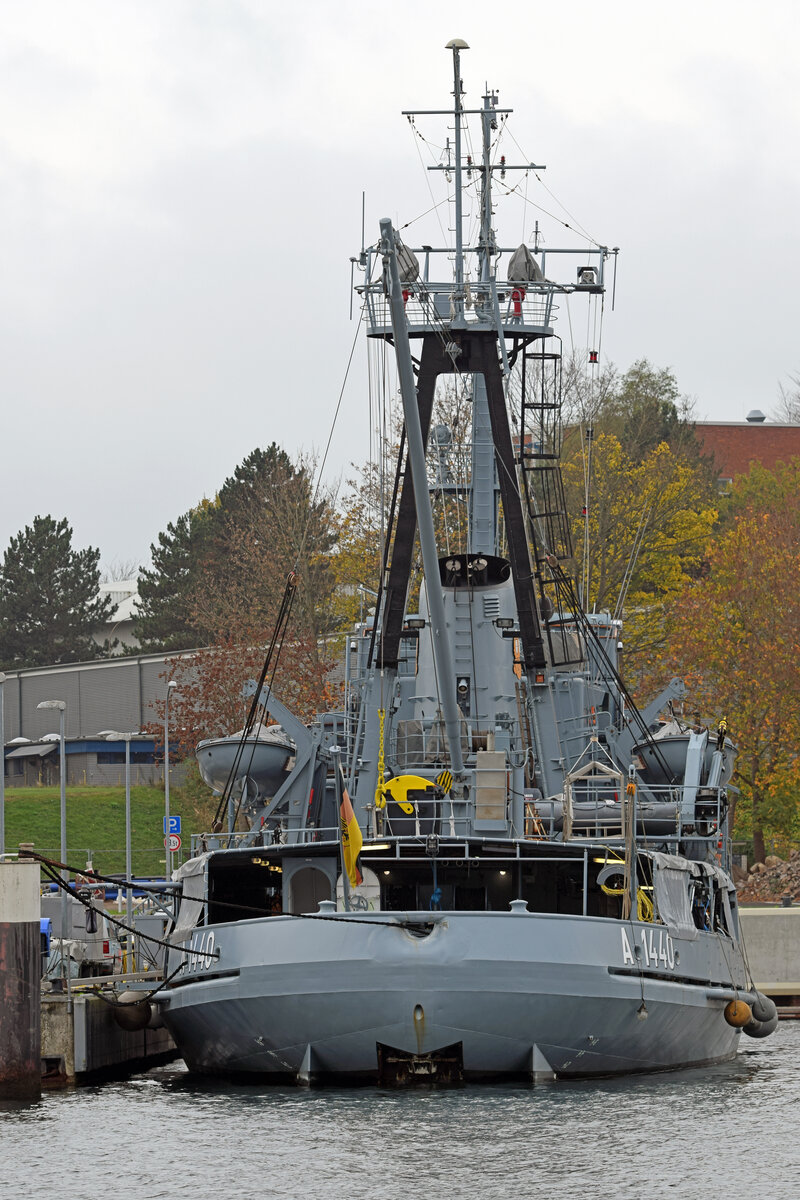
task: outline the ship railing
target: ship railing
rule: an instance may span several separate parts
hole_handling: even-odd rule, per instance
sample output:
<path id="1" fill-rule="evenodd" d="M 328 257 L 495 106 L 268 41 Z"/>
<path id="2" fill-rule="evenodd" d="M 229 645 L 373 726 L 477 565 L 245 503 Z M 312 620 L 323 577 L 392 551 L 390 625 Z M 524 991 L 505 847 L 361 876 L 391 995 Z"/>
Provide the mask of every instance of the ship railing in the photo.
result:
<path id="1" fill-rule="evenodd" d="M 607 246 L 538 248 L 534 253 L 539 278 L 529 281 L 508 282 L 496 279 L 471 279 L 469 275 L 477 273 L 481 249 L 476 246 L 464 250 L 464 323 L 481 328 L 496 328 L 498 324 L 505 330 L 549 329 L 554 316 L 554 296 L 579 292 L 602 294 L 605 283 L 605 263 L 609 253 Z M 411 247 L 418 260 L 421 277 L 402 285 L 410 333 L 449 328 L 454 312 L 454 282 L 441 279 L 443 259 L 452 270 L 453 250 L 449 247 Z M 374 245 L 363 249 L 359 264 L 363 268 L 365 281 L 356 288 L 364 302 L 369 333 L 376 335 L 391 333 L 391 323 L 383 279 L 382 250 Z M 496 251 L 508 261 L 517 247 L 497 247 Z M 568 281 L 556 282 L 552 276 L 566 277 Z M 431 273 L 439 276 L 439 281 L 431 281 Z"/>
<path id="2" fill-rule="evenodd" d="M 386 755 L 391 757 L 391 764 L 397 773 L 428 773 L 439 770 L 449 762 L 449 753 L 443 720 L 439 717 L 420 719 L 401 720 L 394 723 Z M 462 754 L 466 759 L 480 750 L 501 749 L 494 741 L 495 736 L 494 729 L 483 724 L 479 725 L 472 719 L 462 718 L 460 738 Z M 525 757 L 524 751 L 507 751 L 508 767 L 523 766 Z M 510 730 L 513 738 L 519 741 L 519 732 L 515 721 Z"/>
<path id="3" fill-rule="evenodd" d="M 244 845 L 246 839 L 250 836 L 249 831 L 234 831 L 230 833 L 226 832 L 211 833 L 205 832 L 191 835 L 191 856 L 194 857 L 200 854 L 212 851 L 238 848 Z"/>
<path id="4" fill-rule="evenodd" d="M 705 845 L 710 858 L 727 858 L 725 829 L 726 793 L 732 790 L 730 786 L 703 790 L 690 815 L 682 813 L 682 787 L 677 784 L 652 785 L 637 778 L 634 792 L 630 792 L 624 779 L 621 784 L 613 778 L 599 779 L 595 775 L 571 781 L 572 839 L 603 838 L 620 831 L 624 823 L 623 801 L 628 803 L 631 821 L 635 822 L 634 839 L 639 850 L 669 846 L 676 854 L 681 843 L 692 842 L 699 853 Z M 526 807 L 526 821 L 533 832 L 537 816 L 549 835 L 553 836 L 553 818 L 543 818 L 536 808 L 536 801 L 529 801 Z"/>
<path id="5" fill-rule="evenodd" d="M 212 851 L 242 848 L 292 844 L 308 844 L 337 841 L 339 837 L 339 826 L 326 827 L 309 825 L 303 828 L 274 830 L 268 827 L 253 840 L 251 831 L 236 831 L 232 833 L 212 833 L 192 834 L 191 847 L 192 856 Z"/>
<path id="6" fill-rule="evenodd" d="M 467 328 L 496 329 L 498 324 L 509 331 L 531 329 L 541 331 L 550 329 L 558 307 L 554 302 L 555 287 L 546 283 L 510 284 L 496 285 L 489 283 L 470 286 L 464 317 Z M 416 281 L 403 286 L 403 292 L 406 316 L 410 333 L 445 331 L 449 329 L 455 316 L 453 283 L 427 283 Z M 381 283 L 367 285 L 363 290 L 368 330 L 372 335 L 391 332 L 391 317 L 388 298 Z"/>
<path id="7" fill-rule="evenodd" d="M 554 840 L 558 831 L 557 824 L 552 810 L 547 816 L 543 815 L 535 799 L 524 799 L 524 836 L 525 840 L 548 841 Z"/>
<path id="8" fill-rule="evenodd" d="M 303 828 L 290 831 L 289 840 L 294 844 L 312 844 L 320 842 L 327 842 L 338 841 L 340 837 L 340 826 L 326 827 L 309 825 Z"/>

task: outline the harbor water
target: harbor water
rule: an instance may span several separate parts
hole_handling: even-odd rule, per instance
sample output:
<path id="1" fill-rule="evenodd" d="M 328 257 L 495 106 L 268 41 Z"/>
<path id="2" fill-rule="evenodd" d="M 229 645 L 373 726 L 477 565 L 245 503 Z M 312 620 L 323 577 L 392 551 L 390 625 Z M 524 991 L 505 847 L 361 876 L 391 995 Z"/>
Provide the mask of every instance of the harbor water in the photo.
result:
<path id="1" fill-rule="evenodd" d="M 391 1092 L 375 1088 L 307 1090 L 201 1081 L 190 1076 L 179 1062 L 121 1082 L 44 1095 L 40 1103 L 0 1110 L 0 1197 L 77 1194 L 84 1200 L 104 1200 L 121 1193 L 166 1200 L 267 1196 L 327 1200 L 443 1200 L 452 1198 L 593 1197 L 633 1198 L 701 1196 L 708 1200 L 747 1195 L 793 1200 L 800 1194 L 800 1091 L 800 1022 L 787 1021 L 766 1041 L 744 1041 L 736 1061 L 704 1070 L 528 1087 L 470 1087 L 448 1091 Z"/>

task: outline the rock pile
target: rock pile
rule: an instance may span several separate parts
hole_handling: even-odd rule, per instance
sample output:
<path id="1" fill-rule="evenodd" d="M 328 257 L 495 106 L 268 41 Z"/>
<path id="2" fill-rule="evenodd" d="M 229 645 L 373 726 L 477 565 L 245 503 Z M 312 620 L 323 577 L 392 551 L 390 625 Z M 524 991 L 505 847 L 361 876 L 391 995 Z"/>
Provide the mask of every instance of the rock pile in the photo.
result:
<path id="1" fill-rule="evenodd" d="M 791 851 L 788 861 L 776 855 L 767 856 L 764 864 L 754 863 L 749 869 L 747 876 L 741 882 L 737 881 L 738 903 L 759 902 L 779 903 L 784 896 L 790 896 L 793 902 L 800 902 L 800 850 L 795 849 Z"/>

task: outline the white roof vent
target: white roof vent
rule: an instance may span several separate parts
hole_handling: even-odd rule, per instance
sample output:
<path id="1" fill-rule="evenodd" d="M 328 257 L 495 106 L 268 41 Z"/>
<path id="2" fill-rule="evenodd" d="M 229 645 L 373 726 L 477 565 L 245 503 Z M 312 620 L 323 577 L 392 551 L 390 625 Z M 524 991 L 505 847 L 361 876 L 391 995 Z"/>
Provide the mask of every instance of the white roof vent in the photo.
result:
<path id="1" fill-rule="evenodd" d="M 746 421 L 749 423 L 763 423 L 766 419 L 765 415 L 761 410 L 753 409 L 747 414 Z"/>

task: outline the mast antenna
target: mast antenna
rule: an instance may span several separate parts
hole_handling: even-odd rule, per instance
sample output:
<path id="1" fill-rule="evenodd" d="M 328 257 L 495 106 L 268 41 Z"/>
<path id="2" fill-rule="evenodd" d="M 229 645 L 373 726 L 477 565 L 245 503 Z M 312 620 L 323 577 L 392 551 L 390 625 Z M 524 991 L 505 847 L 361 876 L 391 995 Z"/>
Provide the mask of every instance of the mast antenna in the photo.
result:
<path id="1" fill-rule="evenodd" d="M 470 48 L 463 39 L 453 38 L 445 47 L 452 50 L 453 56 L 454 86 L 454 139 L 455 161 L 455 224 L 456 244 L 455 267 L 455 294 L 454 299 L 455 319 L 464 319 L 464 274 L 463 251 L 462 210 L 461 127 L 461 109 L 462 83 L 460 73 L 460 50 Z"/>

